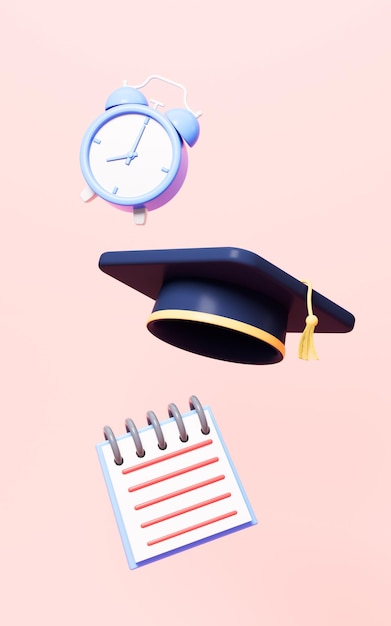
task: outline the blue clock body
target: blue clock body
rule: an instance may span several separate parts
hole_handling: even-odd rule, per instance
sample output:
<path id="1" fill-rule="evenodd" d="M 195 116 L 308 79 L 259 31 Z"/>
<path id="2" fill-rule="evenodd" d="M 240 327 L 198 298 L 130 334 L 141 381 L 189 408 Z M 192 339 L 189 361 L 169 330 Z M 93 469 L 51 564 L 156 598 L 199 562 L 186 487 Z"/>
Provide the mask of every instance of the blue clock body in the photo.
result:
<path id="1" fill-rule="evenodd" d="M 199 124 L 194 114 L 186 109 L 171 109 L 165 114 L 150 106 L 142 93 L 137 89 L 126 85 L 117 90 L 107 98 L 106 110 L 88 128 L 82 141 L 80 152 L 80 163 L 83 176 L 88 186 L 83 192 L 81 197 L 86 201 L 98 196 L 117 208 L 129 212 L 144 212 L 153 210 L 167 203 L 180 189 L 185 179 L 188 165 L 188 157 L 185 143 L 191 146 L 197 141 L 199 133 Z"/>

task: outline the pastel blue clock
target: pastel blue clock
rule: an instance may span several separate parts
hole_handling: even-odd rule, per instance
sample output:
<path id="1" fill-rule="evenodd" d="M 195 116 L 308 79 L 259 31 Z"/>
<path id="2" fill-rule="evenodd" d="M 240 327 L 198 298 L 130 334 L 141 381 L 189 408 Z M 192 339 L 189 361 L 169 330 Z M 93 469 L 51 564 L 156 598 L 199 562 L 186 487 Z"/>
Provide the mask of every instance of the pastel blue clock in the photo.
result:
<path id="1" fill-rule="evenodd" d="M 105 110 L 88 128 L 82 141 L 80 152 L 80 165 L 87 186 L 81 193 L 82 200 L 86 202 L 98 196 L 119 209 L 133 213 L 135 222 L 139 224 L 145 224 L 147 212 L 161 207 L 177 194 L 183 183 L 187 173 L 188 159 L 186 145 L 192 147 L 198 139 L 200 130 L 198 119 L 200 112 L 195 113 L 187 106 L 187 93 L 184 86 L 157 75 L 152 75 L 142 85 L 130 86 L 124 81 L 123 85 L 112 93 L 107 100 Z M 185 108 L 170 109 L 164 114 L 157 109 L 165 104 L 150 98 L 151 106 L 140 89 L 153 79 L 161 80 L 182 89 Z"/>

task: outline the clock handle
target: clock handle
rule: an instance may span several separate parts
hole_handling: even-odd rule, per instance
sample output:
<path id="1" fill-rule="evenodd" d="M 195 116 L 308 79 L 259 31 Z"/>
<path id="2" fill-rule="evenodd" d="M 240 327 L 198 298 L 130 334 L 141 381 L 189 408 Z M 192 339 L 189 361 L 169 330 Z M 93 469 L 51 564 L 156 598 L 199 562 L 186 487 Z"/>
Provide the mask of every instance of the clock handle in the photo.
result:
<path id="1" fill-rule="evenodd" d="M 159 75 L 150 75 L 144 82 L 138 85 L 132 86 L 137 89 L 140 89 L 148 84 L 151 80 L 155 79 L 160 80 L 167 83 L 179 88 L 183 91 L 184 104 L 187 110 L 191 112 L 196 118 L 200 117 L 203 113 L 201 111 L 195 112 L 190 108 L 187 102 L 187 91 L 185 87 L 181 84 L 166 78 Z"/>

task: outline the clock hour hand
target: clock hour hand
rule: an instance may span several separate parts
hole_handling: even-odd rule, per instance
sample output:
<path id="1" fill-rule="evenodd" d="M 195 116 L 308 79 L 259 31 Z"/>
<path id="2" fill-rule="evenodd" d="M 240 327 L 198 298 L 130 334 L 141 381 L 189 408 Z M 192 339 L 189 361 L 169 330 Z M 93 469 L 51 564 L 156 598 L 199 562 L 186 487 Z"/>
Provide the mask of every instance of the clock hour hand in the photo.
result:
<path id="1" fill-rule="evenodd" d="M 137 157 L 139 155 L 135 152 L 129 151 L 129 152 L 123 155 L 116 156 L 107 158 L 106 161 L 109 162 L 119 160 L 124 160 L 126 159 L 130 164 L 130 161 Z"/>

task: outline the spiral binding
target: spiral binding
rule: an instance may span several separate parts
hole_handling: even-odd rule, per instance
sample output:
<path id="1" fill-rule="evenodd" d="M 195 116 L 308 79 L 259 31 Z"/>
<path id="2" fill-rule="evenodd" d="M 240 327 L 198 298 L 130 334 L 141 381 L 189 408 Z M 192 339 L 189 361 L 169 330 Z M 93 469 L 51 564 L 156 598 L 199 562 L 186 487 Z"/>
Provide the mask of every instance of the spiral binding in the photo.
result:
<path id="1" fill-rule="evenodd" d="M 180 441 L 184 443 L 188 441 L 188 437 L 181 413 L 178 408 L 173 402 L 168 405 L 168 413 L 175 421 L 178 428 Z M 156 415 L 153 411 L 147 411 L 147 423 L 152 426 L 156 435 L 159 449 L 163 450 L 167 448 L 167 442 L 165 441 L 163 431 L 160 423 Z M 210 430 L 204 410 L 199 400 L 196 396 L 192 395 L 189 400 L 190 409 L 196 411 L 201 425 L 201 432 L 205 435 L 209 434 Z M 117 465 L 121 465 L 124 461 L 119 448 L 118 442 L 111 427 L 107 425 L 103 429 L 104 437 L 110 444 L 114 457 L 114 461 Z M 125 420 L 126 431 L 132 436 L 136 450 L 136 455 L 141 458 L 145 456 L 145 451 L 143 447 L 140 435 L 133 420 L 129 418 Z"/>

